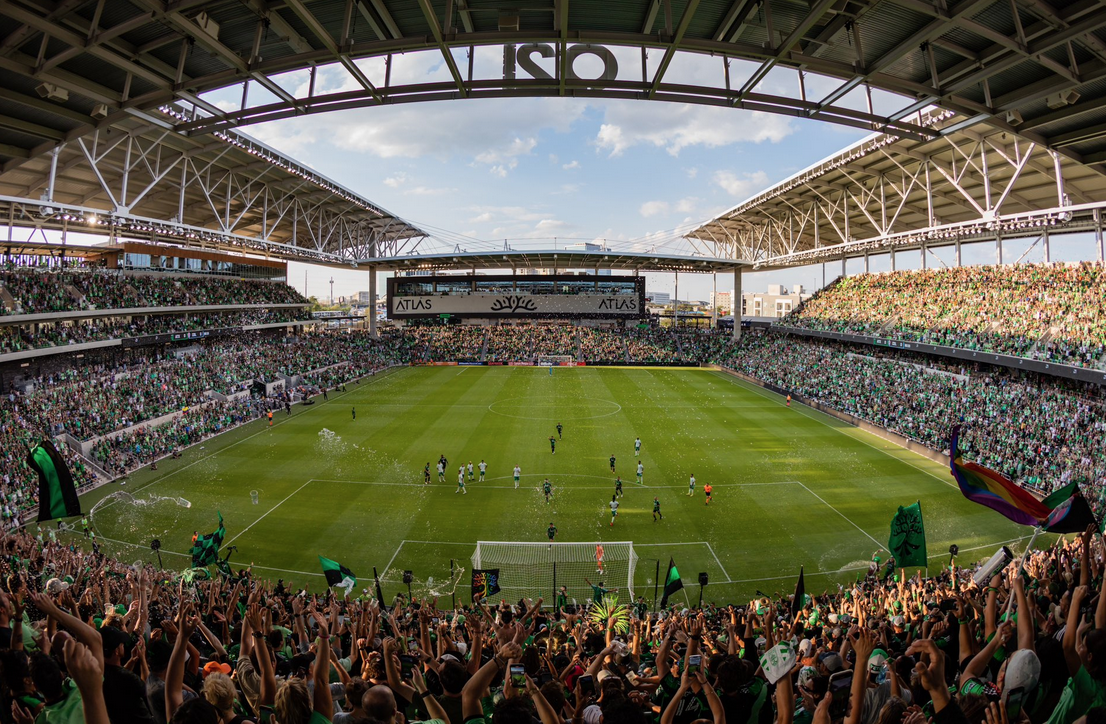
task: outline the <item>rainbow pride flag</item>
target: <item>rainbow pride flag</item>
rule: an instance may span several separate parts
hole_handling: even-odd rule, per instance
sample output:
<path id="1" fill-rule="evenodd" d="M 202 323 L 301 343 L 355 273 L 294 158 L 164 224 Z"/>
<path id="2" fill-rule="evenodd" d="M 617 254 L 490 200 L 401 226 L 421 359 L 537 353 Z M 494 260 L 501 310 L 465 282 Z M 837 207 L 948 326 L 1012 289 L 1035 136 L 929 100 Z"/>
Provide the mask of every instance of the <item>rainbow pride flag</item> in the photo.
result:
<path id="1" fill-rule="evenodd" d="M 950 445 L 950 470 L 965 498 L 992 509 L 1017 523 L 1030 526 L 1037 526 L 1052 513 L 1051 508 L 1002 474 L 974 463 L 963 461 L 958 450 L 959 426 L 953 429 Z"/>

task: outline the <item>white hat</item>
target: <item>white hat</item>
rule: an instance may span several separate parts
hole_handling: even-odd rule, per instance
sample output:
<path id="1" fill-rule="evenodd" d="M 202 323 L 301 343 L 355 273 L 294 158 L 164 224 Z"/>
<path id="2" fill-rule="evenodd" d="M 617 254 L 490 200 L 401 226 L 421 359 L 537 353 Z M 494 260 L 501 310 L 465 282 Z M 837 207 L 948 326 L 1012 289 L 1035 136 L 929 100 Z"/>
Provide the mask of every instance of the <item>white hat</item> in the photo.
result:
<path id="1" fill-rule="evenodd" d="M 44 589 L 45 593 L 52 596 L 67 590 L 70 584 L 67 582 L 55 577 L 48 580 L 45 585 Z"/>
<path id="2" fill-rule="evenodd" d="M 585 724 L 600 724 L 602 712 L 598 705 L 592 704 L 585 708 L 582 714 L 583 719 Z"/>

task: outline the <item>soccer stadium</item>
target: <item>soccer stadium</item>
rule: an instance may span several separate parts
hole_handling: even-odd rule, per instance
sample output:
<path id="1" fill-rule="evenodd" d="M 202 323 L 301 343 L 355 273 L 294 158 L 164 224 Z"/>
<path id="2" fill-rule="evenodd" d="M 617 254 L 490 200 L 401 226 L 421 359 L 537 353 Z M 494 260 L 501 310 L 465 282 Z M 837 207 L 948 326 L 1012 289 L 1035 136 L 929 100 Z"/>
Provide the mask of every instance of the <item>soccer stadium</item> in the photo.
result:
<path id="1" fill-rule="evenodd" d="M 0 724 L 1106 724 L 1106 4 L 1092 0 L 335 0 L 0 0 Z"/>

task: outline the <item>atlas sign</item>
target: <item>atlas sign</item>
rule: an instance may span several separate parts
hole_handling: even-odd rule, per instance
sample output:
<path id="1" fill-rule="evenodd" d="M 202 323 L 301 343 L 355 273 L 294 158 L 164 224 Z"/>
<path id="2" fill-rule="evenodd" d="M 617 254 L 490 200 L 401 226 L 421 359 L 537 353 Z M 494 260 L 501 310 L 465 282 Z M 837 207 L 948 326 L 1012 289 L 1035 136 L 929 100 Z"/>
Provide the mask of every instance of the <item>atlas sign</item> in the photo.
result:
<path id="1" fill-rule="evenodd" d="M 565 52 L 566 78 L 572 80 L 594 80 L 613 81 L 617 79 L 618 71 L 618 62 L 611 50 L 603 46 L 591 44 L 569 45 Z M 535 57 L 543 59 L 557 58 L 557 49 L 554 45 L 542 43 L 529 43 L 520 45 L 507 44 L 503 46 L 503 76 L 505 80 L 516 80 L 519 69 L 531 78 L 541 80 L 552 80 L 556 78 L 539 65 Z M 574 67 L 576 60 L 585 54 L 598 58 L 603 63 L 603 71 L 596 78 L 584 78 L 578 75 Z M 559 67 L 559 63 L 555 63 L 555 69 Z"/>

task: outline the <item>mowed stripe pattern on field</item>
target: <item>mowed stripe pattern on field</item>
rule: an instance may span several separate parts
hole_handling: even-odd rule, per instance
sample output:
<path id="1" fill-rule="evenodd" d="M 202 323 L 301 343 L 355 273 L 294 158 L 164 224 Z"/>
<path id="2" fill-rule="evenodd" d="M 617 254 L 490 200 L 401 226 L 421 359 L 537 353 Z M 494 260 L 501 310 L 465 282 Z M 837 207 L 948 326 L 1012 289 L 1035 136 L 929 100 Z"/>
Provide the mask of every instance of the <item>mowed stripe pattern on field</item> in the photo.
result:
<path id="1" fill-rule="evenodd" d="M 142 544 L 159 535 L 168 550 L 186 550 L 191 531 L 212 529 L 216 510 L 222 511 L 239 551 L 232 560 L 302 571 L 314 570 L 318 553 L 344 562 L 363 578 L 392 560 L 394 570 L 411 569 L 420 577 L 448 575 L 450 558 L 467 568 L 470 551 L 460 544 L 401 546 L 402 541 L 542 540 L 549 521 L 559 526 L 558 540 L 632 540 L 641 545 L 640 585 L 653 576 L 654 561 L 674 556 L 690 582 L 701 569 L 721 581 L 720 563 L 733 580 L 771 579 L 796 573 L 801 563 L 812 573 L 861 566 L 883 539 L 897 506 L 922 500 L 931 553 L 956 543 L 965 549 L 1019 537 L 1021 529 L 968 502 L 942 480 L 939 466 L 916 456 L 904 462 L 879 450 L 881 442 L 820 414 L 786 408 L 772 395 L 712 372 L 654 369 L 563 369 L 448 367 L 407 369 L 349 388 L 349 393 L 278 418 L 272 431 L 259 422 L 188 451 L 182 460 L 165 462 L 157 473 L 136 473 L 126 489 L 188 498 L 192 508 L 114 506 L 94 522 L 106 537 Z M 470 484 L 467 496 L 454 493 L 459 464 L 487 460 L 493 485 Z M 613 453 L 626 486 L 618 519 L 612 530 L 608 506 L 614 487 L 607 459 Z M 434 465 L 441 453 L 449 459 L 445 485 L 420 486 L 424 463 Z M 646 489 L 634 485 L 633 437 L 641 436 Z M 746 583 L 708 589 L 720 596 L 744 595 L 758 586 Z M 522 489 L 502 488 L 517 462 L 525 475 Z M 673 544 L 688 541 L 708 541 L 717 557 Z M 547 505 L 538 487 L 546 474 L 555 485 L 553 502 Z M 558 421 L 566 426 L 554 456 L 548 439 Z M 717 484 L 714 504 L 705 506 L 701 486 Z M 658 496 L 666 519 L 652 522 L 652 497 Z M 346 484 L 334 481 L 417 483 L 413 486 Z M 695 497 L 686 497 L 690 474 L 699 480 Z M 250 490 L 260 491 L 259 505 L 250 504 Z M 763 485 L 791 481 L 802 485 Z"/>

